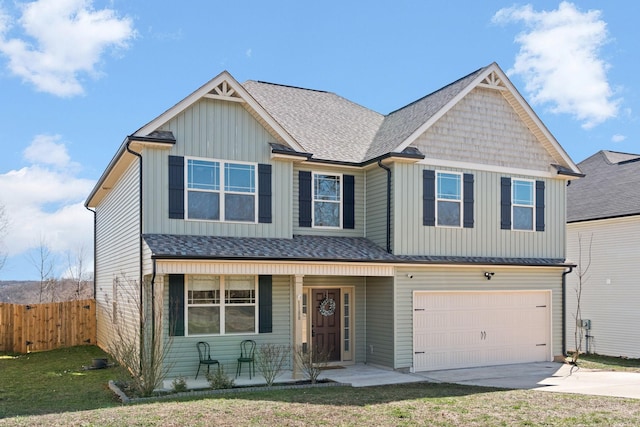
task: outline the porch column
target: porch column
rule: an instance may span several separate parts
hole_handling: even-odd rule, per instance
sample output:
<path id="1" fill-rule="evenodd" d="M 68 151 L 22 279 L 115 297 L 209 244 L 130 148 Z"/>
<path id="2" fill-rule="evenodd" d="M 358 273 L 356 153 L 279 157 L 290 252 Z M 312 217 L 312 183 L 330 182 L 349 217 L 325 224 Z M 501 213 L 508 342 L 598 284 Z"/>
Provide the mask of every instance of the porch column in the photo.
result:
<path id="1" fill-rule="evenodd" d="M 303 281 L 304 275 L 293 275 L 292 292 L 292 317 L 293 349 L 292 359 L 293 363 L 292 371 L 292 375 L 294 379 L 302 378 L 302 373 L 297 366 L 295 353 L 300 349 L 303 343 L 302 328 L 302 307 Z"/>

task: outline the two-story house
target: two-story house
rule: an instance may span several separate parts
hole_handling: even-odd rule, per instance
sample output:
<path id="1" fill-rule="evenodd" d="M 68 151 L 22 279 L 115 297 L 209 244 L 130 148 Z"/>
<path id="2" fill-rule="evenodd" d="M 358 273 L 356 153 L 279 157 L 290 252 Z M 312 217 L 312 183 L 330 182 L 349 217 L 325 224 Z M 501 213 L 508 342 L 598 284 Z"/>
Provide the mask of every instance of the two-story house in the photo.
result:
<path id="1" fill-rule="evenodd" d="M 366 363 L 408 372 L 550 360 L 563 354 L 563 274 L 570 264 L 565 261 L 566 183 L 581 172 L 505 75 L 494 62 L 410 104 L 384 116 L 332 93 L 256 81 L 241 84 L 225 71 L 125 139 L 88 198 L 86 206 L 95 211 L 95 276 L 99 345 L 108 349 L 117 324 L 137 330 L 142 317 L 149 313 L 172 343 L 166 362 L 172 365 L 172 375 L 194 376 L 198 365 L 196 341 L 210 342 L 215 358 L 234 369 L 241 339 L 300 348 L 324 349 L 337 364 Z"/>

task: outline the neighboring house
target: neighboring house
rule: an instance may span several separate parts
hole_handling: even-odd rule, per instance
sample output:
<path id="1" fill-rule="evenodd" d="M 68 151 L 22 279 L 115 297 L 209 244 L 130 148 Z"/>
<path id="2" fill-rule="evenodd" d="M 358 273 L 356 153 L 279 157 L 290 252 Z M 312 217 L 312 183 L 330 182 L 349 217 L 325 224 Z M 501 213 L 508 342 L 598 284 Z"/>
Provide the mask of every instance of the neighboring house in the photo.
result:
<path id="1" fill-rule="evenodd" d="M 254 81 L 241 84 L 225 71 L 124 140 L 85 204 L 95 211 L 95 271 L 99 345 L 108 348 L 120 321 L 136 332 L 140 313 L 155 307 L 155 322 L 163 321 L 163 336 L 173 338 L 167 361 L 172 367 L 171 375 L 194 376 L 197 368 L 196 342 L 209 341 L 215 357 L 232 372 L 243 338 L 295 348 L 325 349 L 333 363 L 368 363 L 406 372 L 550 360 L 563 354 L 562 274 L 571 266 L 565 261 L 566 183 L 582 173 L 494 62 L 394 112 L 383 115 L 328 92 Z M 142 310 L 134 304 L 142 297 Z"/>
<path id="2" fill-rule="evenodd" d="M 589 320 L 590 329 L 577 329 L 583 336 L 582 350 L 605 355 L 640 358 L 640 336 L 638 302 L 640 298 L 640 154 L 631 154 L 608 151 L 600 151 L 577 165 L 587 176 L 572 183 L 568 188 L 567 235 L 567 250 L 569 259 L 579 264 L 573 273 L 567 276 L 567 346 L 572 350 L 576 348 L 574 336 L 576 329 L 577 291 L 579 283 L 579 271 L 583 271 L 581 301 L 581 316 L 577 320 Z M 585 335 L 589 335 L 588 343 Z"/>

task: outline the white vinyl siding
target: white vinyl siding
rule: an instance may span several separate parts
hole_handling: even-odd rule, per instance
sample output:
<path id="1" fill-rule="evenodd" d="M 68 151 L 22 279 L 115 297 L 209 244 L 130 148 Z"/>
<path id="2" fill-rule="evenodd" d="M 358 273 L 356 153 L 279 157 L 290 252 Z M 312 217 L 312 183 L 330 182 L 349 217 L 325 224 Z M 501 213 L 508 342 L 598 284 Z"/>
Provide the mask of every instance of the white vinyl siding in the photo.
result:
<path id="1" fill-rule="evenodd" d="M 118 313 L 117 322 L 121 322 L 121 331 L 130 331 L 134 332 L 139 330 L 140 278 L 139 233 L 139 164 L 135 158 L 117 183 L 96 208 L 96 287 L 97 344 L 103 348 L 108 348 L 114 340 L 113 322 L 114 318 L 113 314 L 114 306 Z"/>
<path id="2" fill-rule="evenodd" d="M 584 270 L 590 262 L 589 270 L 583 279 L 581 303 L 582 319 L 591 319 L 590 342 L 590 352 L 618 357 L 640 358 L 640 338 L 638 302 L 640 298 L 640 287 L 637 280 L 640 275 L 640 254 L 638 243 L 640 239 L 640 215 L 627 217 L 571 223 L 567 225 L 568 242 L 567 247 L 567 258 L 578 265 L 571 274 L 567 274 L 567 306 L 566 317 L 567 349 L 575 350 L 576 293 L 578 286 L 578 276 L 577 271 L 581 266 Z M 586 351 L 586 342 L 583 341 L 582 351 Z M 583 249 L 580 258 L 580 245 Z M 592 251 L 589 257 L 589 245 Z"/>

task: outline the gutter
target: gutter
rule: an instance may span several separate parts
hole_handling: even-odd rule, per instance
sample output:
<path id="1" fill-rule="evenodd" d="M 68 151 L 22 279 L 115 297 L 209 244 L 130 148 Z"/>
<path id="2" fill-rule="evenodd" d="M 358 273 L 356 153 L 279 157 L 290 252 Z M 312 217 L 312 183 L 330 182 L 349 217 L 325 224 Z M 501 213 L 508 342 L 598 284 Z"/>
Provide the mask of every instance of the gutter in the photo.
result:
<path id="1" fill-rule="evenodd" d="M 574 266 L 568 266 L 569 270 L 563 272 L 562 275 L 562 354 L 565 358 L 567 356 L 566 345 L 566 276 L 573 271 Z"/>
<path id="2" fill-rule="evenodd" d="M 87 206 L 85 206 L 86 209 L 93 213 L 93 247 L 94 251 L 93 262 L 94 266 L 93 271 L 94 269 L 93 278 L 93 295 L 94 299 L 96 298 L 97 284 L 96 274 L 97 270 L 97 243 L 97 216 L 96 211 L 92 209 Z"/>
<path id="3" fill-rule="evenodd" d="M 387 171 L 387 195 L 386 218 L 386 249 L 387 253 L 391 253 L 391 190 L 391 183 L 392 173 L 390 168 L 382 163 L 382 159 L 379 159 L 377 163 L 379 167 Z"/>
<path id="4" fill-rule="evenodd" d="M 141 154 L 130 149 L 131 139 L 125 144 L 125 150 L 135 156 L 139 159 L 139 216 L 138 221 L 140 229 L 139 236 L 139 299 L 140 303 L 139 306 L 140 340 L 140 351 L 142 356 L 142 349 L 145 344 L 142 340 L 144 336 L 143 330 L 144 326 L 143 318 L 144 315 L 143 302 L 143 236 L 142 223 L 143 217 L 143 159 Z"/>

